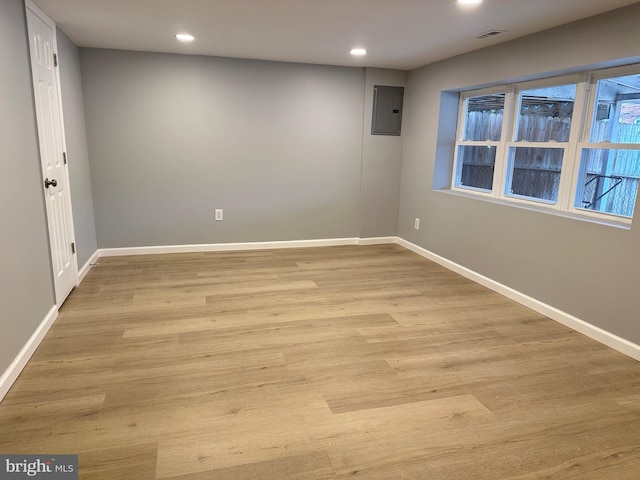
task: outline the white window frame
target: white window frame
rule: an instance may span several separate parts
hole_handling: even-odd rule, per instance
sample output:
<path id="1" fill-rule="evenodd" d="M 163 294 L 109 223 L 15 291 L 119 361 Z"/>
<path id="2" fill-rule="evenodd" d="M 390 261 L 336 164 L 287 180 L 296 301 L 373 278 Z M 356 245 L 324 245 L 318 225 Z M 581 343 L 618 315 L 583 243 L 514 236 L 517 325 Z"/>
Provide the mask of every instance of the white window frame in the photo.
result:
<path id="1" fill-rule="evenodd" d="M 580 175 L 580 165 L 582 150 L 591 148 L 640 150 L 640 144 L 598 143 L 589 142 L 597 98 L 597 80 L 626 75 L 640 74 L 640 64 L 560 76 L 531 81 L 460 92 L 457 128 L 450 188 L 453 191 L 517 206 L 528 207 L 581 219 L 590 219 L 607 223 L 630 225 L 633 218 L 615 214 L 585 209 L 576 207 L 575 203 Z M 519 95 L 522 90 L 541 88 L 575 83 L 576 93 L 568 142 L 546 142 L 516 141 L 517 127 L 516 123 L 519 110 Z M 517 147 L 548 148 L 562 148 L 564 152 L 557 201 L 554 203 L 546 200 L 506 193 L 509 177 L 509 156 L 512 149 Z M 505 94 L 505 101 L 500 141 L 476 141 L 464 140 L 467 103 L 468 98 L 499 93 Z M 489 146 L 496 149 L 492 190 L 487 190 L 458 184 L 462 169 L 459 154 L 461 146 Z"/>

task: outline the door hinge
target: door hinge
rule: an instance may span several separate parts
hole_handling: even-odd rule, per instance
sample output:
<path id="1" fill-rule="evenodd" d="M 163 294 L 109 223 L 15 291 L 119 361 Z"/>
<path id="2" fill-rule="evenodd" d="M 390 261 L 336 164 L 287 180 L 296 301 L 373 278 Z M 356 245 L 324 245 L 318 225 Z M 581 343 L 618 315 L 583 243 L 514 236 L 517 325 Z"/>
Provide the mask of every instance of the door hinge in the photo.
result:
<path id="1" fill-rule="evenodd" d="M 54 67 L 57 67 L 58 65 L 58 58 L 57 53 L 54 53 L 53 55 L 53 59 Z"/>
<path id="2" fill-rule="evenodd" d="M 75 254 L 76 253 L 76 249 L 75 242 L 72 242 L 71 244 L 71 248 L 72 254 Z"/>
<path id="3" fill-rule="evenodd" d="M 62 152 L 63 160 L 63 161 L 66 166 L 67 162 L 67 156 L 66 152 Z"/>

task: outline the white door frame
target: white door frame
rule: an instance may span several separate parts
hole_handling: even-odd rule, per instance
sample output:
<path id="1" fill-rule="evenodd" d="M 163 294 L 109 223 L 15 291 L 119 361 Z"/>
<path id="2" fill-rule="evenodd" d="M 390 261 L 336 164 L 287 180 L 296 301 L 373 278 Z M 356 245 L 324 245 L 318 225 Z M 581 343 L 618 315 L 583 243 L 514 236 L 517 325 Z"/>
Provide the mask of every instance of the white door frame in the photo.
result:
<path id="1" fill-rule="evenodd" d="M 73 277 L 73 286 L 60 286 L 56 279 L 54 260 L 56 253 L 54 249 L 55 245 L 51 238 L 50 221 L 48 207 L 47 212 L 50 250 L 51 254 L 51 268 L 54 284 L 56 304 L 59 309 L 73 287 L 78 285 L 78 271 L 75 234 L 73 220 L 69 175 L 69 163 L 67 158 L 63 166 L 63 179 L 66 190 L 66 195 L 64 195 L 65 208 L 68 215 L 65 228 L 69 240 L 74 247 L 70 260 L 70 273 Z M 60 136 L 59 141 L 65 156 L 67 155 L 66 140 L 61 93 L 60 68 L 54 68 L 56 86 L 55 90 Z M 53 53 L 57 57 L 58 53 L 56 33 L 56 24 L 40 9 L 30 0 L 25 0 L 26 15 L 33 14 L 51 28 Z M 32 72 L 34 95 L 34 103 L 37 88 L 36 79 Z M 40 155 L 42 158 L 42 141 L 40 127 L 38 132 L 40 147 Z M 31 38 L 29 38 L 29 50 L 31 58 Z M 41 177 L 44 181 L 44 171 Z M 33 71 L 33 58 L 31 63 Z M 43 168 L 41 157 L 41 169 Z M 71 244 L 66 247 L 71 248 Z M 46 191 L 42 194 L 47 195 Z"/>

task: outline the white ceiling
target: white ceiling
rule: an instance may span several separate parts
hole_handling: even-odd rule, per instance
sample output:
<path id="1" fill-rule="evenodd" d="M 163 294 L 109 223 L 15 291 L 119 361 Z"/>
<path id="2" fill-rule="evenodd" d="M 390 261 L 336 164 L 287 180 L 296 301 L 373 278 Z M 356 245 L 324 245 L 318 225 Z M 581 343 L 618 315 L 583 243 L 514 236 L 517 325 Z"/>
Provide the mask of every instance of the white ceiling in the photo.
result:
<path id="1" fill-rule="evenodd" d="M 78 46 L 219 56 L 349 66 L 366 66 L 409 70 L 435 61 L 632 4 L 639 0 L 485 0 L 480 6 L 462 7 L 453 0 L 34 0 Z M 197 38 L 190 44 L 181 44 L 172 36 L 179 32 L 189 32 Z M 353 47 L 365 47 L 369 53 L 365 58 L 353 58 L 348 52 Z M 494 29 L 507 31 L 500 35 L 482 40 L 474 38 L 480 34 Z"/>

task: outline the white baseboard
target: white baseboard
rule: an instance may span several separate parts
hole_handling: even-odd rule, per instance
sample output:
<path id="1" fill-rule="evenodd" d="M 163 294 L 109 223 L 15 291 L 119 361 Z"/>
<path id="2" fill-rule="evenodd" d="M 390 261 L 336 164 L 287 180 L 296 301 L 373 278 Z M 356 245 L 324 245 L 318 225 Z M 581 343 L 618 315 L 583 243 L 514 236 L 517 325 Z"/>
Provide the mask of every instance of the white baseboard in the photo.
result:
<path id="1" fill-rule="evenodd" d="M 361 246 L 370 245 L 393 244 L 395 244 L 398 242 L 398 237 L 394 236 L 390 236 L 388 237 L 381 237 L 361 238 L 357 239 L 357 245 L 363 245 Z"/>
<path id="2" fill-rule="evenodd" d="M 79 271 L 76 285 L 80 284 L 88 273 L 92 265 L 96 263 L 99 258 L 100 254 L 99 250 L 96 250 L 94 253 L 87 261 Z"/>
<path id="3" fill-rule="evenodd" d="M 427 250 L 403 239 L 399 238 L 397 243 L 402 246 L 459 274 L 529 308 L 591 338 L 633 358 L 640 361 L 640 346 L 601 328 L 586 322 L 572 315 L 500 283 L 474 271 Z"/>
<path id="4" fill-rule="evenodd" d="M 178 245 L 113 248 L 109 248 L 99 249 L 99 256 L 103 257 L 114 256 L 157 254 L 182 253 L 218 252 L 231 251 L 273 249 L 294 248 L 357 245 L 360 239 L 356 238 L 340 238 L 338 239 L 329 239 L 282 241 L 258 242 L 210 244 Z"/>
<path id="5" fill-rule="evenodd" d="M 9 366 L 5 371 L 0 378 L 0 402 L 3 399 L 25 366 L 48 331 L 58 315 L 58 310 L 55 304 L 47 314 L 38 327 L 25 344 Z"/>

